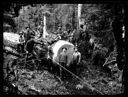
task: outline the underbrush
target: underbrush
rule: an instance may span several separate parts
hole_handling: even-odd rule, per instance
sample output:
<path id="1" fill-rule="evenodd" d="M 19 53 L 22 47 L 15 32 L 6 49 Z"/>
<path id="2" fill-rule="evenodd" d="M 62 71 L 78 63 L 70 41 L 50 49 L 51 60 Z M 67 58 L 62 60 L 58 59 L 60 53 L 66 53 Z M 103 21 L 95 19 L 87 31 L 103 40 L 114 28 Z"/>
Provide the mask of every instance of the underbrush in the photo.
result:
<path id="1" fill-rule="evenodd" d="M 17 72 L 17 80 L 13 74 L 8 74 L 10 78 L 10 82 L 8 79 L 8 82 L 10 85 L 5 84 L 4 87 L 4 92 L 6 92 L 6 94 L 11 94 L 9 93 L 20 95 L 95 95 L 97 94 L 87 88 L 86 89 L 86 85 L 83 85 L 83 88 L 78 90 L 77 88 L 76 90 L 76 85 L 83 83 L 78 79 L 76 77 L 72 76 L 69 78 L 64 79 L 66 80 L 60 80 L 59 77 L 58 77 L 51 73 L 46 70 L 42 70 L 40 71 L 36 70 L 32 70 L 20 68 L 15 69 Z M 123 93 L 122 90 L 122 86 L 121 82 L 118 81 L 120 71 L 119 73 L 118 71 L 111 76 L 110 76 L 105 72 L 104 72 L 102 68 L 97 67 L 93 65 L 90 64 L 92 63 L 88 60 L 89 61 L 83 61 L 82 66 L 82 67 L 77 68 L 79 73 L 78 74 L 79 77 L 96 89 L 103 93 L 107 95 L 113 95 Z M 7 57 L 6 61 L 8 59 Z"/>

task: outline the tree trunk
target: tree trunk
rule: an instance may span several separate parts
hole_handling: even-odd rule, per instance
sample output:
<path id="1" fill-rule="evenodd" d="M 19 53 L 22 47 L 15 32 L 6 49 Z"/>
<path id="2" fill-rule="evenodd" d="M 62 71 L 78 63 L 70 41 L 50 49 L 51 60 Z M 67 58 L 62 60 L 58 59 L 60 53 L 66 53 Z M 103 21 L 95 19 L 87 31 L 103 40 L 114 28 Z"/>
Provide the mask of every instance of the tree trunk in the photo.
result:
<path id="1" fill-rule="evenodd" d="M 80 22 L 81 14 L 82 4 L 78 4 L 78 21 L 77 32 L 80 26 Z"/>
<path id="2" fill-rule="evenodd" d="M 45 38 L 47 34 L 46 27 L 46 15 L 44 15 L 44 21 L 43 34 L 43 38 Z"/>
<path id="3" fill-rule="evenodd" d="M 72 16 L 72 29 L 76 28 L 75 27 L 75 8 L 74 8 Z"/>
<path id="4" fill-rule="evenodd" d="M 124 84 L 124 94 L 127 94 L 128 93 L 128 86 L 127 83 L 128 83 L 128 63 L 125 62 L 125 64 L 123 69 L 123 84 Z M 127 5 L 124 5 L 124 26 L 125 26 L 125 35 L 128 32 L 128 24 L 127 24 L 127 21 L 128 21 L 128 16 L 127 16 L 128 13 L 127 11 L 128 9 L 127 9 Z M 125 48 L 125 51 L 126 51 L 126 49 L 128 49 L 128 48 Z M 127 53 L 126 54 L 125 56 L 128 56 Z M 125 38 L 125 41 L 126 41 L 126 38 Z M 125 43 L 126 43 L 126 42 Z M 127 46 L 126 46 L 127 47 Z"/>
<path id="5" fill-rule="evenodd" d="M 121 7 L 123 6 L 118 5 L 116 6 L 115 7 L 115 16 L 116 16 L 114 21 L 112 25 L 113 26 L 113 30 L 116 42 L 117 42 L 117 53 L 118 51 L 117 61 L 119 70 L 122 70 L 123 68 L 122 69 L 123 65 L 122 67 L 123 63 L 122 65 L 123 50 L 123 43 L 124 45 L 122 37 L 123 29 L 122 31 L 123 23 L 121 20 L 123 19 L 122 15 L 124 14 L 121 13 L 122 9 Z"/>

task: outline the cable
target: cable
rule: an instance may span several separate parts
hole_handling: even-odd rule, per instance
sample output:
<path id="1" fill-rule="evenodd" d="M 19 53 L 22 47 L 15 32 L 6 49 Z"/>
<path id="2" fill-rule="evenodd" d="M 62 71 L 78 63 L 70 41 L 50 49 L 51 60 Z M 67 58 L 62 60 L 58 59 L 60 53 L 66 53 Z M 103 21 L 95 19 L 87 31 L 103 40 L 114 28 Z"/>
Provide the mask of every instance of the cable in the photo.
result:
<path id="1" fill-rule="evenodd" d="M 84 81 L 86 80 L 81 79 L 81 78 L 70 71 L 58 63 L 55 63 L 58 65 L 71 74 L 81 81 L 85 84 L 93 91 L 95 90 L 96 91 L 100 94 L 103 95 L 103 93 L 93 87 L 86 82 Z M 35 59 L 27 61 L 26 62 L 26 63 L 34 60 L 39 60 L 44 59 L 46 58 L 41 58 L 39 59 Z M 17 62 L 20 63 L 25 63 L 23 62 Z M 49 59 L 53 60 L 50 58 L 49 58 Z"/>

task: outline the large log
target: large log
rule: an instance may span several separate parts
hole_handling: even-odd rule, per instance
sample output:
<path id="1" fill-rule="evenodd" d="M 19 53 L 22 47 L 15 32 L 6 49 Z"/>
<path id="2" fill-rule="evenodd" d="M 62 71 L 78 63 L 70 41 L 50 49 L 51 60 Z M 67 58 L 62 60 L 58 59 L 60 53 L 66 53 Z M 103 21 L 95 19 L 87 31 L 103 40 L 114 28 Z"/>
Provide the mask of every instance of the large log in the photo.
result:
<path id="1" fill-rule="evenodd" d="M 14 49 L 8 46 L 5 46 L 3 50 L 7 53 L 18 57 L 22 57 L 22 55 L 20 54 Z"/>
<path id="2" fill-rule="evenodd" d="M 18 44 L 20 44 L 19 40 L 20 36 L 17 34 L 9 32 L 4 32 L 3 35 L 3 42 L 4 46 L 9 46 L 16 49 Z"/>
<path id="3" fill-rule="evenodd" d="M 67 64 L 70 64 L 72 60 L 74 51 L 74 45 L 72 43 L 62 40 L 57 41 L 52 47 L 53 55 L 53 62 L 55 63 L 59 63 L 59 56 L 62 50 L 62 48 L 67 48 L 67 52 L 68 60 Z"/>
<path id="4" fill-rule="evenodd" d="M 20 45 L 19 38 L 20 38 L 19 34 L 17 34 L 10 32 L 4 32 L 3 35 L 3 44 L 4 48 L 3 48 L 5 52 L 13 55 L 18 57 L 22 57 L 23 56 L 18 53 L 20 52 L 17 52 L 17 48 L 19 43 Z"/>

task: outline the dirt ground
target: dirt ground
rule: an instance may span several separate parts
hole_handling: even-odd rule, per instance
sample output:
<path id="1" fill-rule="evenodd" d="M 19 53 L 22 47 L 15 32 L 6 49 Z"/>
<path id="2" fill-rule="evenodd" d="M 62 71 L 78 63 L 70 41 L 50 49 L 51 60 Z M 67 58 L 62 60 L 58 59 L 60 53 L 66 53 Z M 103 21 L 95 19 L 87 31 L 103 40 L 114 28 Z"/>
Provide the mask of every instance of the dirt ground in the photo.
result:
<path id="1" fill-rule="evenodd" d="M 17 72 L 17 78 L 14 77 L 13 74 L 10 74 L 9 77 L 11 81 L 8 82 L 13 86 L 11 87 L 7 85 L 4 85 L 4 92 L 7 94 L 12 93 L 10 94 L 23 95 L 98 95 L 98 93 L 94 91 L 93 91 L 86 87 L 86 84 L 82 84 L 83 82 L 73 76 L 63 80 L 59 80 L 59 78 L 46 70 L 39 71 L 35 70 L 32 70 L 19 68 L 14 71 Z M 96 68 L 95 66 L 89 64 L 89 62 L 83 62 L 84 68 L 82 66 L 82 68 L 80 67 L 78 71 L 80 71 L 79 72 L 78 76 L 93 87 L 105 95 L 112 95 L 119 94 L 123 93 L 122 89 L 122 85 L 121 82 L 118 81 L 119 73 L 118 71 L 111 76 L 111 77 L 100 68 Z M 79 89 L 76 87 L 80 85 L 82 85 L 82 88 Z M 15 92 L 16 93 L 12 92 L 16 90 L 13 89 L 15 88 L 17 89 L 17 93 Z"/>

